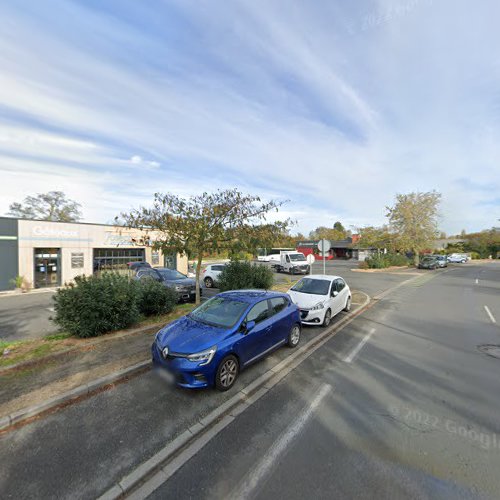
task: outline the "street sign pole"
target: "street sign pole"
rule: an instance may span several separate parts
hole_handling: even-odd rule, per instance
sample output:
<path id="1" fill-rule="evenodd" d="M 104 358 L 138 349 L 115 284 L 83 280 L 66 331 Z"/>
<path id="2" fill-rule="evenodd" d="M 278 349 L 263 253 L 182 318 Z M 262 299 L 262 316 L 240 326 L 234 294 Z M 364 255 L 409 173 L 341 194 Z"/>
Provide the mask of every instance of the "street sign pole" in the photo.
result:
<path id="1" fill-rule="evenodd" d="M 331 244 L 329 240 L 323 239 L 318 242 L 318 248 L 320 251 L 323 258 L 323 273 L 325 276 L 326 272 L 326 252 L 330 251 L 331 245 Z"/>

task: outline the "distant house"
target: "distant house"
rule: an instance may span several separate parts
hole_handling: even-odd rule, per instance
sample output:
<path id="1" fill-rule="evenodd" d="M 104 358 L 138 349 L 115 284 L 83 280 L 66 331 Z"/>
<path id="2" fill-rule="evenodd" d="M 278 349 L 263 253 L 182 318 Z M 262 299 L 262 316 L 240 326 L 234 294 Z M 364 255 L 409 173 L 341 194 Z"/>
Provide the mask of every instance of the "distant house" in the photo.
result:
<path id="1" fill-rule="evenodd" d="M 374 249 L 368 248 L 363 248 L 359 243 L 360 235 L 355 234 L 350 237 L 341 240 L 331 241 L 331 248 L 326 256 L 326 260 L 339 259 L 345 259 L 364 260 L 373 253 Z M 317 260 L 323 260 L 318 247 L 319 240 L 306 240 L 297 242 L 297 251 L 301 252 L 305 255 L 313 254 Z"/>

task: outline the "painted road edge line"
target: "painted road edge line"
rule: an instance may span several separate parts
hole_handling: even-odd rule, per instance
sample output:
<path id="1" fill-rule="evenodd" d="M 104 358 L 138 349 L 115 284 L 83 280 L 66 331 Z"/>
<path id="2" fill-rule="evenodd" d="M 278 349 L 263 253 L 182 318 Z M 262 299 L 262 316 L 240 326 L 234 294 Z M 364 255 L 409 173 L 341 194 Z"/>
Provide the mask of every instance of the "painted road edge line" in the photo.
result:
<path id="1" fill-rule="evenodd" d="M 223 404 L 225 412 L 218 408 L 205 417 L 206 426 L 200 421 L 188 429 L 193 435 L 189 442 L 173 450 L 169 443 L 161 450 L 109 488 L 98 500 L 115 500 L 128 495 L 132 498 L 145 498 L 167 480 L 185 463 L 194 455 L 193 450 L 199 451 L 206 444 L 238 415 L 263 396 L 301 363 L 366 310 L 372 300 L 366 293 L 360 292 L 366 296 L 365 300 L 355 312 L 349 314 L 320 334 L 316 339 L 301 347 L 268 371 L 273 373 L 272 377 L 265 376 L 267 372 L 260 376 L 261 381 L 260 386 L 254 385 L 254 391 L 250 396 L 243 392 L 248 386 L 239 391 Z M 163 450 L 169 448 L 169 457 Z M 217 428 L 214 434 L 214 421 Z M 142 474 L 136 473 L 140 468 Z M 228 420 L 227 416 L 234 417 Z M 219 426 L 224 423 L 223 427 Z"/>
<path id="2" fill-rule="evenodd" d="M 344 362 L 349 363 L 351 363 L 364 346 L 369 340 L 375 331 L 375 328 L 372 328 L 359 343 L 344 359 Z"/>
<path id="3" fill-rule="evenodd" d="M 492 323 L 496 324 L 496 320 L 495 318 L 488 307 L 489 306 L 484 305 L 484 308 Z"/>

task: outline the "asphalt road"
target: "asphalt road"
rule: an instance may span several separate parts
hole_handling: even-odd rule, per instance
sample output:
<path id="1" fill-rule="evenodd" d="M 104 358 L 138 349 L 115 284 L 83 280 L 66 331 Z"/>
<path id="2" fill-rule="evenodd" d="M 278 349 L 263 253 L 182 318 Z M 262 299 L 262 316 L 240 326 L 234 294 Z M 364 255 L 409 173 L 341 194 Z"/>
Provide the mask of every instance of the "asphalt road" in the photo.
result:
<path id="1" fill-rule="evenodd" d="M 500 343 L 500 330 L 486 312 L 485 304 L 495 319 L 500 320 L 500 268 L 499 264 L 457 266 L 446 271 L 429 272 L 389 294 L 336 335 L 221 432 L 151 496 L 155 498 L 457 498 L 499 497 L 500 489 L 500 435 L 498 387 L 500 360 L 480 352 L 477 346 Z M 152 456 L 189 425 L 193 425 L 231 396 L 210 390 L 194 392 L 167 387 L 150 372 L 0 437 L 0 497 L 5 498 L 95 498 Z M 244 372 L 238 384 L 247 384 L 290 352 L 285 347 Z M 320 328 L 304 329 L 305 342 L 316 336 Z"/>
<path id="2" fill-rule="evenodd" d="M 53 313 L 53 292 L 40 292 L 0 296 L 0 341 L 10 341 L 39 338 L 54 332 L 58 329 L 49 318 Z"/>
<path id="3" fill-rule="evenodd" d="M 500 265 L 457 267 L 419 279 L 411 286 L 404 286 L 371 309 L 314 354 L 280 384 L 235 420 L 170 479 L 152 494 L 150 498 L 371 498 L 500 498 L 500 402 L 498 396 L 500 360 L 479 352 L 478 347 L 485 344 L 500 344 L 500 330 L 485 311 L 484 306 L 488 304 L 494 318 L 500 318 Z M 371 335 L 354 357 L 360 341 Z"/>

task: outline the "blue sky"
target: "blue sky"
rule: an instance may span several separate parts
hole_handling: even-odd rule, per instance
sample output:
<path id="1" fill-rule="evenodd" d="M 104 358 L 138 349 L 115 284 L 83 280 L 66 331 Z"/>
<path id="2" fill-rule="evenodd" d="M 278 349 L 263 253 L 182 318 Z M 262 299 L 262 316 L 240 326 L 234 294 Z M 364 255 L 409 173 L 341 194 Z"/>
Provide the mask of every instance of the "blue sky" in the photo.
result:
<path id="1" fill-rule="evenodd" d="M 296 219 L 302 232 L 340 220 L 348 227 L 384 223 L 384 206 L 391 204 L 396 193 L 437 189 L 443 194 L 440 227 L 449 233 L 492 227 L 500 216 L 500 33 L 497 27 L 500 4 L 493 0 L 473 4 L 465 0 L 336 1 L 268 0 L 227 1 L 151 0 L 0 1 L 0 213 L 29 194 L 58 189 L 82 204 L 85 221 L 107 222 L 120 212 L 149 202 L 156 191 L 169 191 L 184 195 L 234 186 L 267 199 L 289 200 L 279 216 Z"/>

